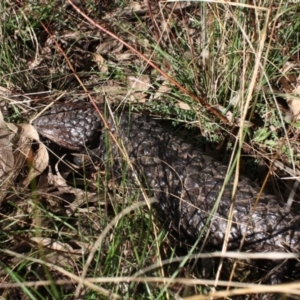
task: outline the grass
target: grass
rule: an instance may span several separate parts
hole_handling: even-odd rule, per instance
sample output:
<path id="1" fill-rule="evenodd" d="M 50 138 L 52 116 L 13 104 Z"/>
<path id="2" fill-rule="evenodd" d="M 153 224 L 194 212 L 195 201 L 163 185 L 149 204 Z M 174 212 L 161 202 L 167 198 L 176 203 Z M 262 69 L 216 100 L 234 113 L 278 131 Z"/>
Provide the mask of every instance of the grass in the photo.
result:
<path id="1" fill-rule="evenodd" d="M 299 48 L 299 8 L 297 3 L 274 1 L 272 8 L 267 0 L 249 8 L 246 4 L 195 2 L 185 8 L 164 3 L 151 5 L 151 14 L 148 7 L 125 0 L 100 2 L 89 1 L 78 8 L 96 23 L 116 34 L 120 40 L 111 39 L 68 5 L 52 0 L 42 4 L 38 1 L 0 2 L 1 21 L 0 42 L 0 104 L 7 121 L 24 122 L 47 104 L 66 92 L 60 101 L 87 100 L 87 93 L 98 100 L 103 98 L 114 105 L 130 105 L 134 111 L 150 112 L 154 115 L 172 119 L 175 125 L 185 123 L 188 129 L 199 128 L 202 135 L 217 148 L 225 145 L 230 153 L 238 145 L 235 155 L 245 154 L 256 157 L 258 162 L 280 160 L 292 167 L 300 164 L 297 152 L 298 120 L 285 121 L 285 111 L 289 108 L 284 98 L 276 96 L 277 83 L 282 74 L 281 69 L 288 60 L 298 64 Z M 6 299 L 73 299 L 80 296 L 85 299 L 111 299 L 113 295 L 128 299 L 174 299 L 210 292 L 214 282 L 192 281 L 203 277 L 193 260 L 188 263 L 171 263 L 146 273 L 141 282 L 122 279 L 169 259 L 188 253 L 193 246 L 180 245 L 170 233 L 157 226 L 155 214 L 145 206 L 136 207 L 143 191 L 127 194 L 128 181 L 124 172 L 123 189 L 116 186 L 113 194 L 106 189 L 111 184 L 110 179 L 101 177 L 97 185 L 84 183 L 87 200 L 78 206 L 74 215 L 65 214 L 65 204 L 74 201 L 61 192 L 52 190 L 47 186 L 46 192 L 38 185 L 33 189 L 20 190 L 18 186 L 24 173 L 20 174 L 0 210 L 0 247 L 3 257 L 0 268 L 1 296 Z M 143 75 L 150 79 L 149 89 L 128 93 L 128 75 L 139 79 Z M 126 41 L 156 65 L 157 69 L 121 44 L 119 40 Z M 83 289 L 78 288 L 81 274 L 87 266 Z M 109 39 L 116 44 L 107 50 L 99 50 Z M 174 79 L 179 85 L 169 84 L 161 71 Z M 230 122 L 226 125 L 216 112 L 225 113 Z M 107 226 L 118 214 L 123 215 L 111 228 Z M 94 252 L 88 267 L 87 261 L 92 248 Z M 158 97 L 158 89 L 165 85 L 166 89 Z M 147 276 L 157 277 L 157 282 L 153 283 Z M 176 277 L 185 277 L 186 281 L 176 281 Z M 163 278 L 173 278 L 167 285 Z M 129 207 L 133 208 L 126 214 L 121 214 Z M 194 97 L 184 91 L 180 86 L 187 89 Z M 98 194 L 90 199 L 91 192 Z M 98 278 L 102 283 L 92 282 Z M 198 102 L 205 102 L 206 108 Z M 105 93 L 109 86 L 114 87 Z M 76 79 L 73 69 L 80 80 Z M 283 291 L 290 291 L 287 286 Z"/>

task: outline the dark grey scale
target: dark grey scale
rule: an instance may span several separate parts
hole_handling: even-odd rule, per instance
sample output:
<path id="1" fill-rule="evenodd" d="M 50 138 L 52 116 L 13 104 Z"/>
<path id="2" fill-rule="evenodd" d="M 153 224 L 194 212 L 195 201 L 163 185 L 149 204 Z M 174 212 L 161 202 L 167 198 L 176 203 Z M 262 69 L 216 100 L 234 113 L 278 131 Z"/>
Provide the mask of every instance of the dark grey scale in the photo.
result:
<path id="1" fill-rule="evenodd" d="M 113 120 L 109 117 L 107 121 L 111 131 L 124 145 L 139 178 L 149 190 L 150 195 L 154 195 L 158 201 L 157 207 L 162 219 L 168 220 L 174 230 L 178 232 L 179 236 L 195 240 L 199 238 L 200 232 L 204 236 L 208 231 L 207 249 L 220 250 L 223 244 L 227 228 L 227 220 L 230 209 L 233 181 L 228 182 L 217 210 L 210 220 L 209 231 L 205 226 L 222 188 L 224 177 L 227 171 L 227 166 L 222 164 L 192 145 L 187 143 L 157 121 L 146 116 L 130 114 L 116 115 L 117 129 Z M 232 226 L 228 243 L 229 249 L 239 249 L 241 240 L 245 234 L 245 240 L 241 252 L 267 252 L 274 251 L 299 253 L 300 247 L 300 217 L 298 212 L 286 212 L 284 207 L 280 206 L 275 196 L 263 193 L 254 210 L 254 204 L 260 188 L 246 177 L 241 175 L 236 194 L 233 212 Z M 114 172 L 114 177 L 118 179 L 123 170 L 123 158 L 116 145 L 112 144 L 107 148 L 108 133 L 93 108 L 88 107 L 82 111 L 83 119 L 78 121 L 75 105 L 73 110 L 62 105 L 52 107 L 48 115 L 55 115 L 55 118 L 43 116 L 36 120 L 34 124 L 40 133 L 57 143 L 71 149 L 81 149 L 88 143 L 90 138 L 97 138 L 99 142 L 97 153 L 104 163 L 111 154 L 114 160 L 114 167 L 110 172 Z M 268 282 L 280 282 L 284 276 L 282 267 Z M 83 130 L 74 131 L 67 129 L 70 124 Z M 270 270 L 279 263 L 275 261 L 270 265 Z M 300 272 L 293 270 L 295 274 Z"/>

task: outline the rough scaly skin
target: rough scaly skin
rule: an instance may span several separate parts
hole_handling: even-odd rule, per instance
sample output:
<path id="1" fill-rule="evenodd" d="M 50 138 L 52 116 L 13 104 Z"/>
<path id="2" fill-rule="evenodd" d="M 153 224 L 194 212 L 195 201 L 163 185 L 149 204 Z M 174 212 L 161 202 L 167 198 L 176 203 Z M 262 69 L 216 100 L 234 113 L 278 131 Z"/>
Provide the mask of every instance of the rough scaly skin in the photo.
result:
<path id="1" fill-rule="evenodd" d="M 172 225 L 181 235 L 190 237 L 196 240 L 200 234 L 207 233 L 207 220 L 211 217 L 209 225 L 208 245 L 216 249 L 220 249 L 224 241 L 232 194 L 232 180 L 227 184 L 219 205 L 214 215 L 211 214 L 222 187 L 227 170 L 227 166 L 206 155 L 199 149 L 185 142 L 158 122 L 147 116 L 122 114 L 116 116 L 114 120 L 109 116 L 108 123 L 111 131 L 123 145 L 127 152 L 136 172 L 129 172 L 129 178 L 137 175 L 142 182 L 152 191 L 148 194 L 154 194 L 158 201 L 163 216 L 171 221 Z M 287 213 L 284 208 L 279 206 L 278 202 L 274 196 L 267 194 L 261 196 L 258 204 L 254 209 L 254 204 L 259 191 L 258 187 L 247 177 L 240 176 L 233 212 L 231 230 L 229 236 L 229 249 L 238 249 L 243 236 L 246 235 L 242 251 L 259 252 L 284 251 L 299 252 L 300 238 L 300 219 L 298 214 L 291 212 Z M 82 107 L 57 105 L 52 108 L 50 113 L 37 119 L 34 124 L 39 132 L 64 147 L 78 150 L 96 143 L 99 144 L 98 154 L 103 161 L 112 154 L 114 167 L 112 176 L 116 178 L 121 177 L 124 171 L 123 159 L 117 146 L 112 143 L 108 147 L 107 138 L 103 125 L 93 107 Z"/>

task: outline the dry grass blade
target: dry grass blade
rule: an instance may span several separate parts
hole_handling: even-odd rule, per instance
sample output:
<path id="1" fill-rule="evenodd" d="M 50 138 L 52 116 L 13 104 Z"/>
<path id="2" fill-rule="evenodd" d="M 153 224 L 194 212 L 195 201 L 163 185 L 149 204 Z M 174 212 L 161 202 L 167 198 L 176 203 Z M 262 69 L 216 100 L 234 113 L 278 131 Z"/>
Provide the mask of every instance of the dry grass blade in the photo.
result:
<path id="1" fill-rule="evenodd" d="M 148 199 L 149 203 L 142 202 L 133 204 L 125 209 L 114 218 L 106 227 L 101 234 L 97 239 L 92 248 L 87 259 L 86 264 L 81 275 L 80 280 L 75 293 L 75 298 L 79 297 L 82 287 L 82 285 L 84 281 L 90 265 L 97 250 L 98 249 L 100 248 L 103 241 L 105 237 L 112 228 L 119 222 L 121 218 L 128 214 L 132 211 L 137 209 L 140 207 L 155 203 L 157 201 L 154 197 L 153 199 Z"/>
<path id="2" fill-rule="evenodd" d="M 23 259 L 28 259 L 29 261 L 49 267 L 50 269 L 52 268 L 57 271 L 63 274 L 71 279 L 76 282 L 84 283 L 84 285 L 94 290 L 103 295 L 108 296 L 112 299 L 121 299 L 121 297 L 120 296 L 105 289 L 86 280 L 81 281 L 83 280 L 81 278 L 61 267 L 43 260 L 24 256 L 24 255 L 14 252 L 10 250 L 5 250 L 1 251 L 4 254 L 6 254 Z"/>

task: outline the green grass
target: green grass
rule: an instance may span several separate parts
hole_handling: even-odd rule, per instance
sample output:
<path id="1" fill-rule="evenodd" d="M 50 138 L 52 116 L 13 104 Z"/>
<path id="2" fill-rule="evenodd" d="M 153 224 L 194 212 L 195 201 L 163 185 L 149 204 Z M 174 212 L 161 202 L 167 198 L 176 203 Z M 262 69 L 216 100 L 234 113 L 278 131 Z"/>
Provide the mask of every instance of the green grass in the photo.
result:
<path id="1" fill-rule="evenodd" d="M 164 6 L 153 8 L 154 19 L 138 11 L 127 18 L 121 13 L 129 4 L 128 0 L 116 1 L 114 7 L 107 0 L 100 4 L 92 0 L 81 7 L 93 20 L 116 34 L 119 38 L 132 45 L 181 85 L 211 106 L 217 105 L 221 112 L 227 111 L 234 118 L 229 126 L 171 83 L 167 92 L 157 99 L 152 99 L 165 79 L 141 58 L 133 54 L 129 59 L 121 59 L 119 55 L 131 53 L 125 47 L 101 54 L 108 71 L 103 72 L 93 59 L 99 45 L 108 39 L 107 35 L 102 33 L 68 6 L 62 7 L 61 2 L 50 0 L 47 4 L 33 1 L 14 2 L 2 1 L 0 5 L 1 24 L 0 41 L 0 88 L 7 89 L 5 93 L 0 90 L 1 107 L 3 102 L 8 109 L 3 111 L 7 121 L 23 122 L 40 110 L 41 106 L 59 98 L 62 92 L 66 92 L 61 101 L 86 100 L 86 95 L 70 68 L 70 63 L 87 89 L 94 98 L 103 96 L 101 89 L 109 85 L 126 88 L 128 76 L 149 75 L 151 88 L 145 92 L 145 99 L 140 103 L 132 103 L 126 91 L 119 96 L 103 93 L 107 100 L 114 104 L 130 105 L 133 110 L 150 112 L 154 115 L 172 119 L 175 125 L 185 123 L 190 128 L 200 129 L 201 135 L 218 146 L 225 141 L 230 153 L 242 135 L 236 138 L 239 127 L 244 133 L 244 145 L 236 155 L 248 149 L 250 155 L 267 158 L 271 155 L 287 163 L 299 165 L 299 158 L 293 149 L 298 142 L 292 139 L 297 133 L 297 122 L 286 123 L 282 112 L 278 110 L 277 101 L 285 102 L 271 91 L 281 74 L 280 70 L 286 61 L 297 62 L 299 54 L 299 5 L 295 3 L 274 1 L 272 12 L 268 15 L 268 1 L 262 1 L 261 7 L 247 8 L 244 4 L 240 6 L 195 2 L 181 14 L 180 8 L 174 11 Z M 122 189 L 114 187 L 114 193 L 108 193 L 109 178 L 101 178 L 95 190 L 100 193 L 96 201 L 80 206 L 74 216 L 65 215 L 62 207 L 46 206 L 52 191 L 28 190 L 19 192 L 17 178 L 15 188 L 1 208 L 0 223 L 0 248 L 4 257 L 1 267 L 1 296 L 7 299 L 23 298 L 32 299 L 73 299 L 78 282 L 88 257 L 80 249 L 94 244 L 112 218 L 141 198 L 141 190 L 128 195 L 125 190 L 128 184 L 125 171 Z M 96 251 L 87 271 L 87 278 L 105 278 L 126 277 L 168 258 L 176 257 L 181 252 L 186 254 L 191 247 L 178 246 L 168 232 L 157 226 L 155 213 L 143 206 L 123 216 L 107 234 Z M 109 293 L 114 293 L 125 299 L 174 299 L 178 290 L 180 294 L 187 296 L 211 290 L 207 285 L 195 284 L 192 288 L 183 284 L 108 282 L 98 284 L 85 282 L 84 299 L 110 299 Z M 171 278 L 179 273 L 180 277 L 192 278 L 200 275 L 190 265 L 177 263 L 160 268 L 145 275 Z M 48 238 L 64 245 L 71 245 L 75 254 L 66 253 L 68 258 L 60 263 L 52 260 L 55 256 L 59 257 L 60 250 L 39 251 L 39 246 L 31 241 L 33 237 Z M 37 282 L 47 280 L 40 288 L 22 285 L 24 281 Z M 65 203 L 70 200 L 60 194 L 53 196 L 53 201 Z M 247 123 L 239 121 L 245 117 L 253 125 L 249 128 L 241 128 Z M 233 103 L 234 96 L 239 92 L 239 103 Z M 18 287 L 3 287 L 10 283 L 19 283 Z M 182 103 L 188 104 L 189 109 L 182 109 Z M 66 280 L 68 284 L 60 284 L 58 280 Z M 206 53 L 210 54 L 207 59 L 201 58 Z M 60 268 L 70 272 L 65 275 Z"/>

